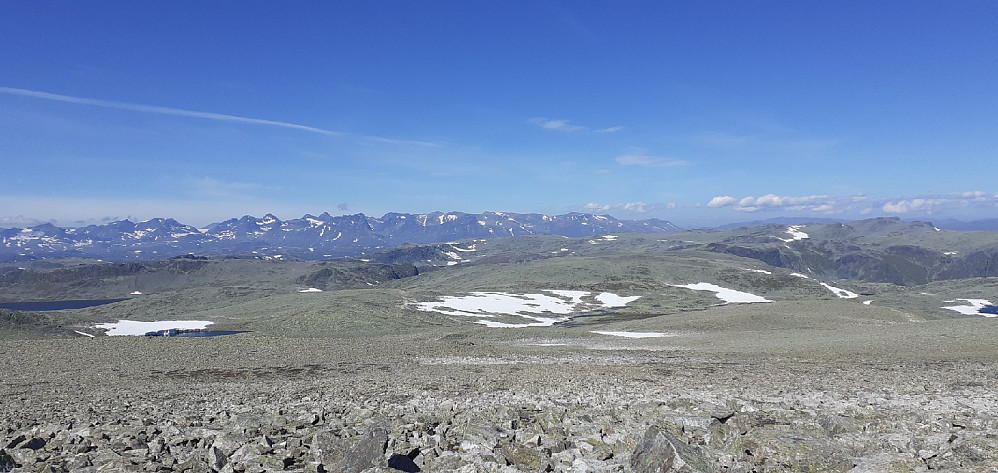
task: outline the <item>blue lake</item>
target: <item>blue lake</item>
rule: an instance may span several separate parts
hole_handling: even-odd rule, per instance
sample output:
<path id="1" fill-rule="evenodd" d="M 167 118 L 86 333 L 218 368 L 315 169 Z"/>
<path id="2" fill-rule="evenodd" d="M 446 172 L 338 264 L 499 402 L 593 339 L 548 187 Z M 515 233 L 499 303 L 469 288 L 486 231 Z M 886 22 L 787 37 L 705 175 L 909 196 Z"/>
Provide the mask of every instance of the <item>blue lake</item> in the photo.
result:
<path id="1" fill-rule="evenodd" d="M 0 302 L 0 309 L 4 309 L 22 311 L 45 311 L 68 310 L 80 309 L 113 303 L 127 300 L 127 298 L 121 298 L 117 299 L 77 300 L 49 301 L 21 302 Z"/>
<path id="2" fill-rule="evenodd" d="M 998 315 L 998 306 L 992 305 L 987 305 L 980 309 L 979 310 L 978 312 L 982 314 L 993 314 Z"/>
<path id="3" fill-rule="evenodd" d="M 189 331 L 191 332 L 180 331 L 178 332 L 175 328 L 148 332 L 144 336 L 151 337 L 168 337 L 173 338 L 177 337 L 190 338 L 211 337 L 232 335 L 241 333 L 245 333 L 248 331 L 224 331 L 220 330 L 212 331 Z"/>
<path id="4" fill-rule="evenodd" d="M 174 336 L 177 337 L 210 337 L 232 335 L 241 333 L 245 333 L 248 331 L 203 331 L 199 332 L 194 332 L 182 333 Z"/>

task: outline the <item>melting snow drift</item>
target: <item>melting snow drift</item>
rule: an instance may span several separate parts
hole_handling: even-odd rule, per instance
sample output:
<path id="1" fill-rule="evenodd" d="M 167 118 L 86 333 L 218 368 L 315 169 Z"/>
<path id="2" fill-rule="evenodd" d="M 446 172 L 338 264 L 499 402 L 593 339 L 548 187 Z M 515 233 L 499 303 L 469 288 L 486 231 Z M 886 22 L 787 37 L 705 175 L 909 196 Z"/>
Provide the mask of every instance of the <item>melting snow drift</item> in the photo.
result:
<path id="1" fill-rule="evenodd" d="M 772 301 L 750 293 L 738 291 L 721 287 L 713 284 L 701 282 L 696 284 L 676 285 L 673 287 L 681 287 L 701 291 L 708 291 L 715 292 L 716 296 L 728 303 L 755 303 L 772 302 Z"/>
<path id="2" fill-rule="evenodd" d="M 785 233 L 789 234 L 790 238 L 777 238 L 787 243 L 800 240 L 807 239 L 809 238 L 809 235 L 801 230 L 805 225 L 791 225 L 786 229 Z"/>
<path id="3" fill-rule="evenodd" d="M 579 312 L 625 306 L 641 296 L 625 297 L 610 293 L 601 293 L 594 296 L 588 291 L 554 290 L 545 290 L 545 294 L 514 294 L 502 292 L 474 292 L 461 296 L 442 296 L 438 302 L 421 302 L 416 304 L 416 310 L 435 312 L 444 314 L 481 318 L 475 322 L 489 327 L 512 328 L 552 326 L 556 323 L 569 320 L 571 314 Z M 520 317 L 533 321 L 525 323 L 509 323 L 486 319 L 492 319 L 502 316 L 513 316 Z"/>
<path id="4" fill-rule="evenodd" d="M 98 329 L 106 329 L 106 335 L 111 336 L 141 336 L 148 332 L 161 330 L 176 329 L 201 330 L 214 323 L 209 321 L 163 321 L 147 322 L 124 320 L 120 320 L 116 323 L 105 323 L 95 324 Z"/>
<path id="5" fill-rule="evenodd" d="M 840 298 L 844 298 L 848 299 L 857 298 L 859 295 L 850 291 L 835 287 L 827 284 L 823 282 L 819 283 Z"/>
<path id="6" fill-rule="evenodd" d="M 988 306 L 993 305 L 990 301 L 982 299 L 957 299 L 950 301 L 945 301 L 943 302 L 951 303 L 961 301 L 966 301 L 969 305 L 947 306 L 941 308 L 952 310 L 967 315 L 981 315 L 985 317 L 998 317 L 998 314 L 985 313 L 980 310 Z"/>
<path id="7" fill-rule="evenodd" d="M 628 338 L 661 338 L 666 336 L 666 334 L 658 332 L 640 332 L 618 331 L 591 331 L 591 333 L 613 336 Z"/>

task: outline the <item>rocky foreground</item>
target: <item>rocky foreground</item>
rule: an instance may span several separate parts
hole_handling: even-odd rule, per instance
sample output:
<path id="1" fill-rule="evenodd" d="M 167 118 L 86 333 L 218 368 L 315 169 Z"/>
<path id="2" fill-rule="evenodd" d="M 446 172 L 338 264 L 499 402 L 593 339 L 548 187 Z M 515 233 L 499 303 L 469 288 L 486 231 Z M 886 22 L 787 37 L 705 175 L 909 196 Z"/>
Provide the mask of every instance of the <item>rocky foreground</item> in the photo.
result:
<path id="1" fill-rule="evenodd" d="M 237 472 L 292 471 L 322 472 L 429 471 L 695 471 L 761 472 L 778 471 L 998 471 L 998 366 L 990 360 L 810 360 L 763 356 L 707 357 L 668 351 L 585 350 L 567 347 L 481 345 L 392 339 L 363 341 L 254 338 L 244 335 L 215 339 L 100 338 L 81 340 L 5 341 L 0 347 L 0 358 L 8 368 L 0 388 L 0 472 L 116 471 Z"/>

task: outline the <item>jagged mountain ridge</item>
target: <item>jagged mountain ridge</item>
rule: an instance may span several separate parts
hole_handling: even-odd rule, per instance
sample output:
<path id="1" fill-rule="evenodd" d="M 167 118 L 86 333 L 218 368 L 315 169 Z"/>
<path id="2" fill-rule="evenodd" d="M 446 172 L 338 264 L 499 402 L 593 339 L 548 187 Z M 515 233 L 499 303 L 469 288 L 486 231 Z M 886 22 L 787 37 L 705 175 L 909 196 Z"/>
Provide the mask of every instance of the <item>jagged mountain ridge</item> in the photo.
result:
<path id="1" fill-rule="evenodd" d="M 714 253 L 756 260 L 770 267 L 785 269 L 784 275 L 796 274 L 801 277 L 824 281 L 850 280 L 912 286 L 938 281 L 978 277 L 989 278 L 998 275 L 998 232 L 961 232 L 940 230 L 927 222 L 905 222 L 897 218 L 874 218 L 860 221 L 809 225 L 764 225 L 722 230 L 694 230 L 675 232 L 665 236 L 623 234 L 609 237 L 566 239 L 538 236 L 499 241 L 444 243 L 399 246 L 370 256 L 371 261 L 386 264 L 413 264 L 423 271 L 449 266 L 469 266 L 575 257 L 596 257 L 612 254 L 628 257 L 656 258 L 665 255 L 690 254 L 702 259 L 702 266 L 708 267 L 723 259 L 708 255 Z M 627 284 L 637 284 L 642 276 L 634 273 Z M 748 261 L 743 267 L 753 266 Z"/>
<path id="2" fill-rule="evenodd" d="M 755 259 L 774 267 L 786 268 L 806 275 L 834 279 L 846 279 L 892 283 L 899 285 L 917 285 L 939 280 L 993 276 L 998 273 L 998 232 L 966 232 L 944 231 L 928 222 L 906 222 L 895 218 L 876 218 L 854 222 L 811 225 L 763 225 L 720 232 L 719 236 L 701 246 L 704 250 Z"/>
<path id="3" fill-rule="evenodd" d="M 389 213 L 377 219 L 363 214 L 336 216 L 324 213 L 318 216 L 307 214 L 301 218 L 283 221 L 270 213 L 259 219 L 249 215 L 212 224 L 201 230 L 169 218 L 156 218 L 136 223 L 126 220 L 74 228 L 62 228 L 48 223 L 26 228 L 0 229 L 0 261 L 11 262 L 63 257 L 95 258 L 113 261 L 159 259 L 191 253 L 215 255 L 253 254 L 269 257 L 291 257 L 313 259 L 359 255 L 408 243 L 431 243 L 473 238 L 479 239 L 542 234 L 582 237 L 617 232 L 663 233 L 680 230 L 668 221 L 655 219 L 632 221 L 602 215 L 575 213 L 554 216 L 497 212 L 474 214 L 458 212 L 433 212 L 425 214 Z"/>

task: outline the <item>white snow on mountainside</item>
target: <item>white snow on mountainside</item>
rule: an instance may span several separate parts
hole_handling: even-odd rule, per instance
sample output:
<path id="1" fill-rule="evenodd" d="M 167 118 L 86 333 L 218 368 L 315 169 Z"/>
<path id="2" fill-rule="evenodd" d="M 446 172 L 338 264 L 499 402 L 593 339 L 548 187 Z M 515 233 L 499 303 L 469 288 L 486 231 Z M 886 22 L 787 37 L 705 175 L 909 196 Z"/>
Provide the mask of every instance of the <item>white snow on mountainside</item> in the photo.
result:
<path id="1" fill-rule="evenodd" d="M 481 318 L 475 322 L 489 327 L 504 328 L 545 327 L 569 320 L 570 314 L 622 306 L 631 301 L 636 300 L 641 296 L 622 297 L 611 293 L 602 293 L 595 295 L 588 291 L 552 290 L 545 290 L 546 294 L 537 293 L 517 294 L 502 292 L 474 292 L 459 296 L 442 296 L 439 301 L 415 303 L 416 310 L 452 315 Z M 533 321 L 525 323 L 514 323 L 491 320 L 503 316 L 524 318 Z"/>
<path id="2" fill-rule="evenodd" d="M 362 214 L 335 216 L 324 213 L 318 216 L 307 214 L 301 218 L 283 221 L 270 213 L 259 219 L 248 215 L 198 228 L 169 219 L 158 218 L 135 223 L 128 220 L 76 228 L 61 228 L 49 223 L 27 228 L 0 229 L 0 261 L 17 261 L 51 257 L 100 258 L 113 261 L 162 259 L 187 254 L 229 254 L 269 248 L 283 248 L 302 253 L 296 257 L 315 260 L 319 255 L 354 256 L 373 250 L 393 247 L 406 243 L 430 243 L 515 236 L 549 234 L 578 238 L 623 232 L 659 233 L 680 230 L 669 222 L 655 219 L 638 221 L 620 220 L 607 216 L 578 213 L 551 216 L 547 215 L 486 212 L 478 214 L 432 212 L 418 215 L 390 213 L 379 218 L 369 217 Z M 475 251 L 473 246 L 469 248 L 454 247 L 454 252 Z M 599 241 L 613 241 L 616 237 L 609 235 Z M 452 257 L 453 265 L 461 262 L 462 258 Z"/>
<path id="3" fill-rule="evenodd" d="M 772 301 L 750 293 L 734 290 L 708 283 L 700 282 L 701 283 L 682 285 L 675 285 L 675 287 L 680 287 L 700 291 L 707 291 L 714 292 L 717 297 L 727 303 L 763 303 Z"/>

